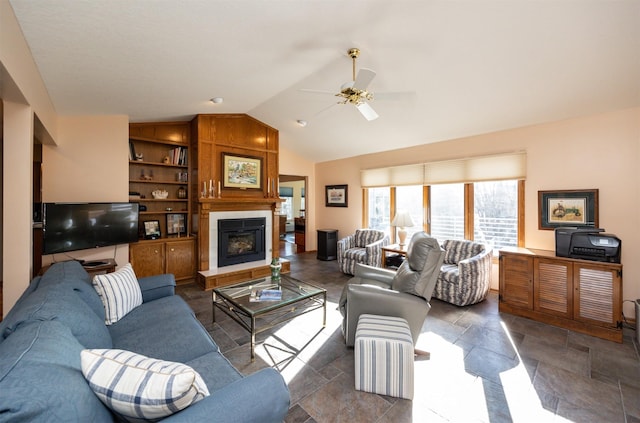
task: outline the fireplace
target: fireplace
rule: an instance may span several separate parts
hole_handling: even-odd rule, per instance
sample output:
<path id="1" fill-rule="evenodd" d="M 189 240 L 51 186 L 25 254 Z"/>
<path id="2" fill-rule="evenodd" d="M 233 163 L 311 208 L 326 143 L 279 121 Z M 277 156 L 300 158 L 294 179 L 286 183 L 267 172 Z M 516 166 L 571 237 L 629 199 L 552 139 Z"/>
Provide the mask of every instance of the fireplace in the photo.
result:
<path id="1" fill-rule="evenodd" d="M 218 220 L 218 267 L 222 267 L 237 264 L 263 260 L 266 258 L 265 237 L 266 219 L 263 217 L 255 218 L 244 218 L 222 219 Z"/>

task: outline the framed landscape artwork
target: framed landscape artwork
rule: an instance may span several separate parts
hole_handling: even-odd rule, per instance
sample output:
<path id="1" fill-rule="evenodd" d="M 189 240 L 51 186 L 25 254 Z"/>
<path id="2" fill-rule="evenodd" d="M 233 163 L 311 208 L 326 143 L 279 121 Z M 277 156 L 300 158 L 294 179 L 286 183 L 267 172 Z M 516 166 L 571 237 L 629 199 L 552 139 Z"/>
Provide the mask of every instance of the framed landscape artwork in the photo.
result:
<path id="1" fill-rule="evenodd" d="M 590 190 L 568 190 L 546 191 L 538 191 L 539 225 L 539 229 L 544 230 L 553 230 L 557 227 L 598 227 L 598 189 L 592 189 Z"/>
<path id="2" fill-rule="evenodd" d="M 223 172 L 222 179 L 224 188 L 253 189 L 262 189 L 261 182 L 262 162 L 262 158 L 253 157 L 239 156 L 223 153 Z"/>
<path id="3" fill-rule="evenodd" d="M 329 185 L 325 187 L 326 194 L 325 203 L 326 207 L 348 207 L 348 185 Z"/>

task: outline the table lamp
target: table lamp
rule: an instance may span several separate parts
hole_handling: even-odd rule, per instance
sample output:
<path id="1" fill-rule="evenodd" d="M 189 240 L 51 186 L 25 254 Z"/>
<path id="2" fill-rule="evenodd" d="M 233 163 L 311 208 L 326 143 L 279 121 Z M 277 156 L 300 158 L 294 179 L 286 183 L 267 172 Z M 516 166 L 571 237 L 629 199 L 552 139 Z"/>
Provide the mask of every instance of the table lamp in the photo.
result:
<path id="1" fill-rule="evenodd" d="M 400 246 L 404 246 L 407 235 L 407 230 L 406 232 L 405 227 L 410 227 L 414 226 L 414 222 L 413 222 L 409 213 L 405 211 L 399 211 L 396 215 L 391 223 L 391 225 L 395 227 L 399 227 L 398 233 L 399 243 Z"/>

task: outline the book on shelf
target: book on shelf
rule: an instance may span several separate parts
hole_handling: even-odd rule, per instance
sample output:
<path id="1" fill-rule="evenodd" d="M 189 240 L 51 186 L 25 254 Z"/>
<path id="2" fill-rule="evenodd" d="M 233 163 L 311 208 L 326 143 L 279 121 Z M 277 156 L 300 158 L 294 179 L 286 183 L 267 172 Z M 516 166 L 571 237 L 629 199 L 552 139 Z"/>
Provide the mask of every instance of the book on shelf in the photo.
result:
<path id="1" fill-rule="evenodd" d="M 282 291 L 277 289 L 261 289 L 263 290 L 256 289 L 252 289 L 250 295 L 250 302 L 269 301 L 278 301 L 282 299 Z"/>
<path id="2" fill-rule="evenodd" d="M 187 149 L 184 147 L 175 147 L 169 151 L 170 163 L 174 165 L 187 166 Z"/>

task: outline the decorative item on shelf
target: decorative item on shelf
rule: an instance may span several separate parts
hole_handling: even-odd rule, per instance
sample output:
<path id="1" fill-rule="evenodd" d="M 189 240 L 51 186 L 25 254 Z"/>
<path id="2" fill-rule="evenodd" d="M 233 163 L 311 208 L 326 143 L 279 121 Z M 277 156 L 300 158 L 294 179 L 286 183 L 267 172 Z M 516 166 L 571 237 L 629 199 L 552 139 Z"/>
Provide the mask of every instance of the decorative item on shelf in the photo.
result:
<path id="1" fill-rule="evenodd" d="M 185 187 L 182 186 L 178 188 L 177 193 L 177 198 L 180 199 L 186 199 L 187 197 L 187 191 Z"/>
<path id="2" fill-rule="evenodd" d="M 280 281 L 280 274 L 282 266 L 282 265 L 278 257 L 274 257 L 270 265 L 271 273 L 271 279 L 274 281 Z"/>
<path id="3" fill-rule="evenodd" d="M 176 175 L 176 181 L 179 182 L 188 182 L 188 173 L 186 172 L 177 172 Z"/>
<path id="4" fill-rule="evenodd" d="M 402 246 L 406 245 L 405 242 L 407 236 L 407 232 L 404 227 L 410 227 L 415 226 L 408 211 L 399 211 L 394 218 L 391 225 L 395 227 L 399 227 L 398 234 L 399 241 L 399 245 Z"/>
<path id="5" fill-rule="evenodd" d="M 144 159 L 143 153 L 135 153 L 135 160 L 138 161 L 143 161 Z"/>
<path id="6" fill-rule="evenodd" d="M 168 197 L 168 191 L 164 190 L 157 189 L 151 192 L 154 199 L 167 199 Z"/>
<path id="7" fill-rule="evenodd" d="M 169 164 L 170 162 L 169 156 L 164 156 L 162 162 L 165 164 Z"/>
<path id="8" fill-rule="evenodd" d="M 144 169 L 141 170 L 140 179 L 146 181 L 154 179 L 153 178 L 153 173 L 150 171 L 148 175 L 146 174 Z"/>

